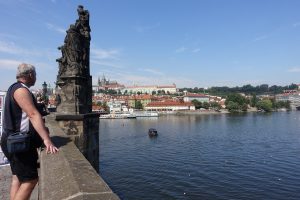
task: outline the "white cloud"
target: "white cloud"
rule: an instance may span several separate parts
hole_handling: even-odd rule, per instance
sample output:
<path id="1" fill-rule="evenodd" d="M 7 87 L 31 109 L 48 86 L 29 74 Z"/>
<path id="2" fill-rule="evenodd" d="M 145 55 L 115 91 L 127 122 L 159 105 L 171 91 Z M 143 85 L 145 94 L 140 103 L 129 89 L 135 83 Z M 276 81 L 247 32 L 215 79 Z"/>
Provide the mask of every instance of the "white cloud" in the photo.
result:
<path id="1" fill-rule="evenodd" d="M 259 36 L 253 39 L 252 41 L 255 42 L 267 39 L 269 36 L 267 35 L 263 35 Z"/>
<path id="2" fill-rule="evenodd" d="M 116 49 L 112 49 L 108 50 L 102 49 L 91 48 L 91 57 L 92 55 L 93 59 L 100 60 L 107 59 L 118 60 L 118 57 L 120 53 L 120 51 Z"/>
<path id="3" fill-rule="evenodd" d="M 183 47 L 181 47 L 175 50 L 176 53 L 181 53 L 187 50 L 187 48 Z"/>
<path id="4" fill-rule="evenodd" d="M 25 50 L 19 47 L 12 42 L 0 41 L 0 52 L 12 54 L 20 54 L 24 52 L 25 52 Z"/>
<path id="5" fill-rule="evenodd" d="M 23 48 L 16 45 L 14 44 L 16 43 L 4 41 L 0 41 L 0 52 L 11 54 L 18 55 L 41 55 L 43 54 L 39 51 L 34 51 L 26 49 Z"/>
<path id="6" fill-rule="evenodd" d="M 89 61 L 94 64 L 102 66 L 106 66 L 116 68 L 122 68 L 124 67 L 118 64 L 116 64 L 112 62 L 103 61 L 92 59 Z"/>
<path id="7" fill-rule="evenodd" d="M 300 72 L 300 67 L 294 67 L 289 69 L 288 68 L 288 72 L 298 72 L 296 73 Z"/>
<path id="8" fill-rule="evenodd" d="M 66 30 L 63 28 L 57 26 L 50 23 L 46 23 L 46 27 L 50 30 L 52 30 L 62 34 L 66 34 Z"/>
<path id="9" fill-rule="evenodd" d="M 17 60 L 1 59 L 0 59 L 0 69 L 16 70 L 18 65 L 23 62 Z"/>
<path id="10" fill-rule="evenodd" d="M 163 73 L 157 70 L 147 68 L 145 69 L 139 69 L 139 71 L 149 72 L 150 73 L 156 75 L 161 75 L 159 76 L 164 75 Z"/>

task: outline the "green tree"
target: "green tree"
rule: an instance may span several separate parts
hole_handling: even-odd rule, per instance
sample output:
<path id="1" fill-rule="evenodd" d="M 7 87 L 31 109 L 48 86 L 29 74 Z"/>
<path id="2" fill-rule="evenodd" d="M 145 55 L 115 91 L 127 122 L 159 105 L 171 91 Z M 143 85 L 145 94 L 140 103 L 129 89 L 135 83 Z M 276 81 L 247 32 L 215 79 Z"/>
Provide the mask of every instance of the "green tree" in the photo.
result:
<path id="1" fill-rule="evenodd" d="M 264 100 L 262 100 L 257 103 L 257 108 L 261 110 L 264 110 L 266 112 L 271 112 L 272 110 L 273 105 L 271 101 L 272 100 L 266 99 Z"/>
<path id="2" fill-rule="evenodd" d="M 275 101 L 273 104 L 273 108 L 276 109 L 284 108 L 288 110 L 292 109 L 291 108 L 290 101 Z"/>
<path id="3" fill-rule="evenodd" d="M 156 95 L 156 91 L 152 91 L 152 95 Z"/>
<path id="4" fill-rule="evenodd" d="M 117 94 L 117 91 L 115 90 L 110 89 L 106 92 L 111 95 L 116 94 Z"/>
<path id="5" fill-rule="evenodd" d="M 226 108 L 227 108 L 229 112 L 234 112 L 232 113 L 236 112 L 239 112 L 240 110 L 240 105 L 236 102 L 230 101 L 226 104 Z"/>
<path id="6" fill-rule="evenodd" d="M 141 101 L 137 100 L 135 103 L 135 109 L 143 109 L 143 105 L 142 105 Z"/>
<path id="7" fill-rule="evenodd" d="M 109 107 L 108 107 L 106 102 L 103 102 L 102 106 L 105 111 L 109 111 Z"/>
<path id="8" fill-rule="evenodd" d="M 200 109 L 202 106 L 202 102 L 199 101 L 195 99 L 191 101 L 194 105 L 196 109 Z"/>
<path id="9" fill-rule="evenodd" d="M 240 94 L 234 93 L 230 94 L 229 94 L 226 99 L 225 104 L 227 108 L 230 112 L 234 112 L 247 111 L 248 106 L 247 105 L 249 102 L 249 100 L 245 98 L 245 97 Z"/>
<path id="10" fill-rule="evenodd" d="M 203 102 L 202 105 L 203 108 L 205 109 L 209 109 L 210 104 L 207 102 Z"/>
<path id="11" fill-rule="evenodd" d="M 229 94 L 226 99 L 225 104 L 227 107 L 228 102 L 235 102 L 239 105 L 243 105 L 243 104 L 247 103 L 247 102 L 246 98 L 241 95 L 242 94 L 233 93 L 231 94 Z"/>
<path id="12" fill-rule="evenodd" d="M 250 103 L 251 107 L 256 107 L 256 105 L 259 100 L 256 95 L 255 92 L 252 96 Z"/>
<path id="13" fill-rule="evenodd" d="M 219 111 L 221 109 L 221 105 L 219 103 L 215 102 L 211 102 L 210 105 L 211 107 L 217 111 Z"/>

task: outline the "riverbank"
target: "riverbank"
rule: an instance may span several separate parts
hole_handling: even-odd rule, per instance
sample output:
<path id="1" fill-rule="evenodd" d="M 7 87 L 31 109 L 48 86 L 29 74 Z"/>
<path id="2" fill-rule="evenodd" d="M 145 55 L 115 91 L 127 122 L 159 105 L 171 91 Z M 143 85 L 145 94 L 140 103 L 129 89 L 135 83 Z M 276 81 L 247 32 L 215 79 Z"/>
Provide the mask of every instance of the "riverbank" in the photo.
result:
<path id="1" fill-rule="evenodd" d="M 227 114 L 229 113 L 228 110 L 222 109 L 220 111 L 210 110 L 192 110 L 176 111 L 171 111 L 163 112 L 159 112 L 159 115 L 202 115 L 219 114 Z"/>
<path id="2" fill-rule="evenodd" d="M 163 112 L 159 112 L 159 115 L 203 115 L 220 114 L 226 114 L 231 113 L 226 109 L 222 109 L 218 111 L 212 110 L 192 110 L 176 111 L 171 111 Z M 249 108 L 246 113 L 254 112 L 258 112 L 259 111 L 255 108 Z"/>
<path id="3" fill-rule="evenodd" d="M 177 111 L 173 113 L 176 115 L 203 115 L 218 114 L 225 114 L 229 113 L 228 110 L 222 110 L 218 111 L 212 110 L 192 110 L 188 111 Z"/>

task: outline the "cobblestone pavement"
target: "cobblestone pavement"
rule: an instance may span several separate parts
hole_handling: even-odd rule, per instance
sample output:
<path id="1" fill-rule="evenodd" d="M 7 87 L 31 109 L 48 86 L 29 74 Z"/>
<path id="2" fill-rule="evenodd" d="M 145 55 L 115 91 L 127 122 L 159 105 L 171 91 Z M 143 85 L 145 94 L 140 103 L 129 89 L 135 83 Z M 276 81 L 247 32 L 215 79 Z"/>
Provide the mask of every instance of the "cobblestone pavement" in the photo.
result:
<path id="1" fill-rule="evenodd" d="M 8 165 L 4 166 L 1 166 L 0 169 L 0 199 L 3 200 L 9 200 L 9 192 L 11 180 L 11 173 L 10 166 Z"/>
<path id="2" fill-rule="evenodd" d="M 10 166 L 8 165 L 4 166 L 1 166 L 0 169 L 0 200 L 9 200 L 9 193 L 11 181 L 11 173 Z M 31 200 L 38 200 L 38 186 L 36 186 L 31 196 Z"/>

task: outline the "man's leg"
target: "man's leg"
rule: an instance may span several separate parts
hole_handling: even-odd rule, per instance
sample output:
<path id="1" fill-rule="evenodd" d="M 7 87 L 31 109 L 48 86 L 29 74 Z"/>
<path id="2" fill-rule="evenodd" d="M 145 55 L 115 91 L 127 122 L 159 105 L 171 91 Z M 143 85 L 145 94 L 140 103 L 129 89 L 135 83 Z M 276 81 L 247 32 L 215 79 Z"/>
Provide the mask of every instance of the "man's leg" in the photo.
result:
<path id="1" fill-rule="evenodd" d="M 29 199 L 34 188 L 38 181 L 38 179 L 33 179 L 35 180 L 25 181 L 27 182 L 22 182 L 14 198 L 14 200 L 29 200 Z"/>
<path id="2" fill-rule="evenodd" d="M 12 179 L 10 190 L 10 200 L 13 200 L 15 196 L 15 195 L 19 189 L 19 188 L 21 184 L 19 181 L 19 180 L 15 174 L 14 176 L 13 174 Z"/>

